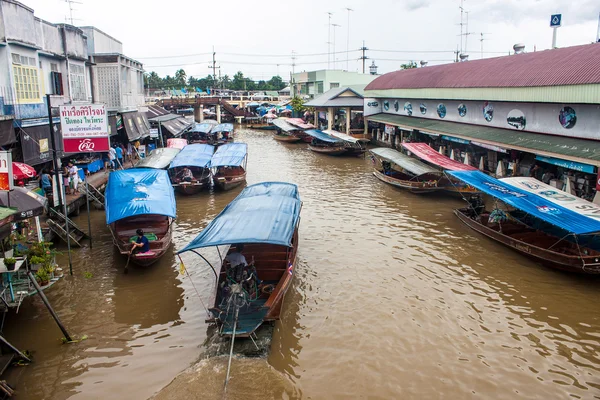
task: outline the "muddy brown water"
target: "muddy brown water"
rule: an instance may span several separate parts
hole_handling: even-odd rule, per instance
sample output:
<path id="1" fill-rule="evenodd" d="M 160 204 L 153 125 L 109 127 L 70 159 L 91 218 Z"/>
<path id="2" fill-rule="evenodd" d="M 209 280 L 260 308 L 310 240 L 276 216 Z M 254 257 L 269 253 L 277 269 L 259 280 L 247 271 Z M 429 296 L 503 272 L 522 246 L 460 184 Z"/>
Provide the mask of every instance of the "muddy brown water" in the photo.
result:
<path id="1" fill-rule="evenodd" d="M 121 272 L 126 261 L 114 252 L 101 210 L 92 213 L 94 247 L 74 251 L 74 277 L 67 276 L 46 293 L 72 335 L 88 339 L 69 345 L 60 344 L 61 333 L 38 298 L 27 299 L 17 315 L 9 314 L 4 327 L 5 337 L 20 348 L 33 350 L 35 362 L 27 367 L 12 368 L 6 378 L 17 387 L 19 399 L 145 399 L 157 393 L 187 368 L 158 398 L 336 399 L 355 398 L 375 399 L 468 398 L 600 398 L 600 280 L 548 270 L 467 229 L 451 212 L 463 202 L 442 197 L 420 197 L 400 192 L 374 179 L 369 159 L 329 157 L 312 153 L 302 144 L 285 144 L 272 140 L 267 132 L 239 130 L 238 139 L 249 144 L 248 183 L 276 180 L 298 183 L 303 201 L 297 274 L 283 306 L 282 320 L 276 324 L 269 357 L 234 360 L 229 390 L 223 395 L 226 358 L 207 356 L 205 312 L 194 286 L 206 304 L 214 282 L 210 271 L 195 255 L 183 256 L 192 280 L 179 274 L 176 258 L 170 253 L 149 269 L 131 267 L 128 276 Z M 173 237 L 175 249 L 183 247 L 240 191 L 204 194 L 178 198 L 178 217 Z M 216 250 L 206 250 L 205 255 L 216 261 Z M 85 227 L 84 213 L 76 220 Z M 66 272 L 66 256 L 59 259 Z"/>

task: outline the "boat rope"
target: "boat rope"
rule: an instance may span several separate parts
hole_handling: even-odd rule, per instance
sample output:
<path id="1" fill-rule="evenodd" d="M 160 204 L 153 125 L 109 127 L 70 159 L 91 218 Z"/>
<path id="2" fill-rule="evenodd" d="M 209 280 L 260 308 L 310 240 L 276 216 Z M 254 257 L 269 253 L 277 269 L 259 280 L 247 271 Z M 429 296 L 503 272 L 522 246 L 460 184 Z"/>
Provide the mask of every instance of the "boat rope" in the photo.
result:
<path id="1" fill-rule="evenodd" d="M 179 273 L 182 275 L 186 274 L 190 281 L 202 305 L 206 312 L 208 317 L 212 316 L 205 304 L 190 275 L 189 272 L 185 266 L 183 260 L 182 260 L 180 255 L 177 255 L 179 259 L 180 263 Z"/>

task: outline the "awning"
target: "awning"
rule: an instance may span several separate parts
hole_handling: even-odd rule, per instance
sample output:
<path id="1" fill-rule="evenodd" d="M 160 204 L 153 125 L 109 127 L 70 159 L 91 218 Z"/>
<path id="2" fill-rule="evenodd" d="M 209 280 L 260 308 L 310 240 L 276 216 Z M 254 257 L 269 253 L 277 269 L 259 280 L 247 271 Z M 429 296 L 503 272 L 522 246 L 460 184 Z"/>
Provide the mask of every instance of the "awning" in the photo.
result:
<path id="1" fill-rule="evenodd" d="M 315 130 L 314 129 L 310 130 L 306 130 L 305 133 L 314 138 L 321 141 L 329 143 L 343 143 L 343 141 L 339 139 L 333 137 L 319 130 Z"/>
<path id="2" fill-rule="evenodd" d="M 169 114 L 169 111 L 168 111 L 162 107 L 155 105 L 149 105 L 148 108 L 147 112 L 145 114 L 149 121 L 156 117 Z"/>
<path id="3" fill-rule="evenodd" d="M 110 173 L 106 192 L 105 204 L 106 212 L 106 223 L 109 224 L 128 217 L 140 215 L 156 214 L 176 218 L 176 206 L 174 192 L 167 172 L 163 170 L 143 169 L 131 169 L 129 170 L 117 171 Z"/>
<path id="4" fill-rule="evenodd" d="M 315 126 L 309 123 L 305 123 L 301 118 L 286 118 L 286 121 L 290 124 L 296 126 L 301 129 L 313 129 L 316 127 Z"/>
<path id="5" fill-rule="evenodd" d="M 52 153 L 53 149 L 50 137 L 49 124 L 36 126 L 24 127 L 20 127 L 20 139 L 23 156 L 23 162 L 32 166 L 48 162 L 52 160 Z M 63 154 L 58 143 L 60 139 L 60 124 L 54 124 L 55 134 L 55 138 L 57 141 L 57 145 L 60 157 Z"/>
<path id="6" fill-rule="evenodd" d="M 370 121 L 394 125 L 410 130 L 414 129 L 437 133 L 443 135 L 449 135 L 466 140 L 475 140 L 481 143 L 498 146 L 505 148 L 528 152 L 551 157 L 556 157 L 600 166 L 600 141 L 596 141 L 553 135 L 549 135 L 467 124 L 387 114 L 376 114 L 367 118 Z"/>
<path id="7" fill-rule="evenodd" d="M 136 112 L 135 115 L 135 123 L 137 127 L 137 129 L 141 136 L 141 138 L 144 138 L 150 136 L 150 124 L 145 114 L 146 113 Z"/>
<path id="8" fill-rule="evenodd" d="M 369 150 L 370 152 L 383 159 L 395 164 L 413 175 L 418 176 L 426 174 L 441 174 L 441 171 L 438 170 L 416 159 L 389 148 L 377 148 Z"/>
<path id="9" fill-rule="evenodd" d="M 167 121 L 161 123 L 161 129 L 166 129 L 172 136 L 177 137 L 184 133 L 185 130 L 189 128 L 192 123 L 188 121 L 181 117 Z"/>
<path id="10" fill-rule="evenodd" d="M 6 146 L 13 143 L 16 143 L 17 141 L 15 133 L 15 130 L 13 126 L 13 119 L 9 119 L 0 121 L 0 146 Z"/>
<path id="11" fill-rule="evenodd" d="M 108 129 L 109 137 L 111 137 L 118 134 L 116 122 L 116 116 L 109 116 L 108 119 Z"/>
<path id="12" fill-rule="evenodd" d="M 252 243 L 264 243 L 291 247 L 293 235 L 300 218 L 301 202 L 297 186 L 289 183 L 273 182 L 264 182 L 247 187 L 192 241 L 185 248 L 177 253 L 181 253 L 199 248 L 224 245 Z"/>
<path id="13" fill-rule="evenodd" d="M 123 122 L 127 136 L 130 142 L 138 140 L 142 138 L 142 136 L 138 129 L 136 122 L 135 123 L 136 112 L 131 112 L 122 114 Z"/>
<path id="14" fill-rule="evenodd" d="M 181 150 L 177 148 L 157 148 L 152 151 L 147 157 L 140 160 L 135 166 L 135 168 L 143 168 L 164 169 L 168 167 L 172 161 L 177 155 Z"/>
<path id="15" fill-rule="evenodd" d="M 540 156 L 536 156 L 536 160 L 555 165 L 565 168 L 586 173 L 593 174 L 595 173 L 595 166 L 587 164 L 564 160 L 559 159 L 551 157 Z"/>
<path id="16" fill-rule="evenodd" d="M 500 181 L 541 197 L 555 204 L 559 205 L 585 217 L 591 218 L 600 221 L 600 205 L 587 201 L 551 186 L 531 177 L 511 177 L 509 178 L 501 178 Z"/>
<path id="17" fill-rule="evenodd" d="M 445 170 L 477 170 L 473 167 L 453 160 L 439 153 L 433 149 L 426 143 L 403 143 L 402 146 L 423 160 L 429 162 L 438 166 Z"/>
<path id="18" fill-rule="evenodd" d="M 457 178 L 483 192 L 497 198 L 505 203 L 573 234 L 586 234 L 600 232 L 600 220 L 588 217 L 564 207 L 545 198 L 519 188 L 508 183 L 491 177 L 480 171 L 448 171 L 446 173 Z"/>
<path id="19" fill-rule="evenodd" d="M 181 151 L 173 160 L 170 164 L 169 168 L 174 168 L 187 166 L 188 167 L 193 167 L 206 168 L 210 164 L 215 148 L 214 146 L 206 144 L 192 144 L 185 146 Z"/>
<path id="20" fill-rule="evenodd" d="M 43 215 L 47 199 L 23 187 L 15 187 L 11 192 L 0 192 L 0 206 L 7 207 L 16 208 L 17 212 L 14 216 L 14 221 L 19 221 L 42 215 Z"/>
<path id="21" fill-rule="evenodd" d="M 273 120 L 273 125 L 285 132 L 291 132 L 295 130 L 296 130 L 300 129 L 294 126 L 293 126 L 287 122 L 283 119 L 277 119 Z"/>
<path id="22" fill-rule="evenodd" d="M 229 123 L 221 123 L 223 124 L 219 124 L 212 129 L 211 131 L 212 133 L 223 132 L 232 132 L 234 131 L 234 127 L 233 124 Z"/>
<path id="23" fill-rule="evenodd" d="M 247 144 L 243 143 L 229 143 L 218 147 L 210 162 L 210 168 L 214 168 L 222 166 L 241 166 L 244 162 L 247 155 Z"/>

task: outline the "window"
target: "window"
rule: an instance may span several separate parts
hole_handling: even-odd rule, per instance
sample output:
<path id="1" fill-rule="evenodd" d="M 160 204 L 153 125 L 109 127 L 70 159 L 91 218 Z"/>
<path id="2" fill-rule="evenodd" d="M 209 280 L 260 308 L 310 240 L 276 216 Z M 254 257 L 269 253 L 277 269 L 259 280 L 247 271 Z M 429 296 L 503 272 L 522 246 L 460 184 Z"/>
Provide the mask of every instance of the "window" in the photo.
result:
<path id="1" fill-rule="evenodd" d="M 36 67 L 36 59 L 31 57 L 26 57 L 13 53 L 12 55 L 14 79 L 17 98 L 17 101 L 27 103 L 41 102 L 39 82 L 38 79 L 38 70 Z"/>
<path id="2" fill-rule="evenodd" d="M 74 64 L 70 64 L 70 80 L 72 92 L 72 99 L 75 101 L 86 101 L 87 97 L 85 85 L 85 77 L 84 72 L 85 70 L 83 66 Z"/>
<path id="3" fill-rule="evenodd" d="M 58 64 L 54 63 L 50 63 L 50 67 L 52 72 L 59 72 L 58 68 Z"/>
<path id="4" fill-rule="evenodd" d="M 62 79 L 62 75 L 61 73 L 52 71 L 50 74 L 51 83 L 52 87 L 52 94 L 58 95 L 62 95 L 64 94 L 63 89 Z"/>
<path id="5" fill-rule="evenodd" d="M 337 88 L 341 87 L 340 86 L 340 84 L 339 83 L 331 82 L 330 85 L 330 89 Z"/>
<path id="6" fill-rule="evenodd" d="M 12 53 L 12 58 L 13 64 L 17 64 L 22 65 L 35 67 L 36 65 L 36 60 L 35 58 L 22 56 L 18 54 L 14 53 Z"/>

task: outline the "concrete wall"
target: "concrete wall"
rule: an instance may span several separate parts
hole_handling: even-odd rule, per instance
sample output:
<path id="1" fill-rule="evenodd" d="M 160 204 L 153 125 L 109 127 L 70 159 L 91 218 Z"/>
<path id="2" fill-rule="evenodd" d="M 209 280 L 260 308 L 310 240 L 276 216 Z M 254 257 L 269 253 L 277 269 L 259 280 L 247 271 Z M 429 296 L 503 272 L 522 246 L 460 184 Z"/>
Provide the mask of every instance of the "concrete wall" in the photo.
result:
<path id="1" fill-rule="evenodd" d="M 67 53 L 68 57 L 74 57 L 83 60 L 88 60 L 87 42 L 87 38 L 82 31 L 77 28 L 67 25 L 62 25 L 66 39 L 67 47 Z"/>
<path id="2" fill-rule="evenodd" d="M 600 140 L 600 105 L 574 104 L 563 104 L 496 102 L 444 100 L 417 99 L 375 98 L 384 113 L 430 119 L 472 124 L 515 130 L 522 130 L 531 132 L 596 140 Z M 559 120 L 560 112 L 568 107 L 575 112 L 576 119 L 574 124 L 564 127 Z M 373 99 L 365 99 L 365 115 L 371 115 L 374 110 L 368 104 L 373 103 Z M 484 110 L 493 110 L 492 120 L 485 119 Z M 445 107 L 446 113 L 442 119 L 438 112 L 438 107 Z M 459 111 L 459 106 L 467 112 L 462 117 Z M 425 112 L 421 113 L 421 105 L 425 106 Z M 412 109 L 412 113 L 408 110 Z"/>
<path id="3" fill-rule="evenodd" d="M 88 53 L 91 54 L 111 53 L 122 54 L 123 50 L 122 43 L 116 39 L 94 27 L 85 26 L 81 28 L 88 38 Z"/>
<path id="4" fill-rule="evenodd" d="M 6 40 L 12 40 L 19 41 L 26 44 L 35 45 L 38 43 L 35 26 L 35 20 L 33 10 L 17 2 L 9 0 L 2 0 L 1 4 L 3 16 L 3 22 L 5 26 L 5 36 Z"/>
<path id="5" fill-rule="evenodd" d="M 40 34 L 40 47 L 46 52 L 59 55 L 64 53 L 62 40 L 62 36 L 59 29 L 54 25 L 42 20 L 38 20 L 37 26 L 39 30 Z"/>

